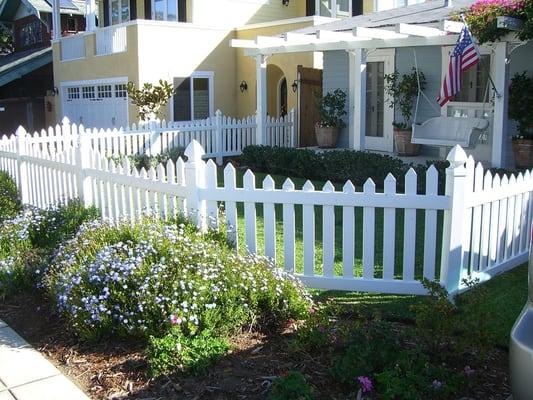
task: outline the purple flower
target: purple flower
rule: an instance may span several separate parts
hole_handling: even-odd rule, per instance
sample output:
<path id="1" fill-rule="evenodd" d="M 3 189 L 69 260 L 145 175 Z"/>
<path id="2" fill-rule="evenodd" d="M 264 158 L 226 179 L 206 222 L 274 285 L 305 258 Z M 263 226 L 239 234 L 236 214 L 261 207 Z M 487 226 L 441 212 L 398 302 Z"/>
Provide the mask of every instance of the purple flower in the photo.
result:
<path id="1" fill-rule="evenodd" d="M 362 392 L 365 393 L 371 392 L 373 389 L 373 385 L 372 381 L 369 377 L 365 376 L 359 376 L 357 379 L 359 383 L 361 386 Z"/>
<path id="2" fill-rule="evenodd" d="M 436 379 L 432 382 L 432 386 L 435 390 L 439 390 L 443 385 L 444 384 L 440 381 Z"/>
<path id="3" fill-rule="evenodd" d="M 170 320 L 171 324 L 175 325 L 177 324 L 181 324 L 182 322 L 182 318 L 173 314 L 173 315 L 170 316 Z"/>
<path id="4" fill-rule="evenodd" d="M 473 374 L 476 371 L 472 369 L 471 370 L 470 366 L 466 365 L 468 366 L 465 366 L 463 370 L 464 374 L 468 376 Z"/>

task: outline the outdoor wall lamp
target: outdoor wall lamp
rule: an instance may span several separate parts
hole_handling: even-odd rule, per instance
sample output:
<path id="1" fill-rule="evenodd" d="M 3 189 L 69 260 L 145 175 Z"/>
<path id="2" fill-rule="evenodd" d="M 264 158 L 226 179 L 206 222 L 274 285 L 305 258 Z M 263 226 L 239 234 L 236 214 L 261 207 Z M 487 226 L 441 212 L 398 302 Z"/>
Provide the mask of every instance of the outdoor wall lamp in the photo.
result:
<path id="1" fill-rule="evenodd" d="M 245 92 L 243 91 L 247 91 L 248 87 L 247 82 L 243 80 L 243 82 L 242 80 L 239 87 L 242 94 L 243 93 Z"/>
<path id="2" fill-rule="evenodd" d="M 298 80 L 294 80 L 291 86 L 292 87 L 292 91 L 295 92 L 297 91 L 298 87 Z"/>
<path id="3" fill-rule="evenodd" d="M 282 0 L 282 5 L 287 6 L 289 5 L 289 0 Z"/>
<path id="4" fill-rule="evenodd" d="M 53 96 L 55 96 L 59 94 L 59 92 L 58 88 L 54 86 L 52 90 L 51 91 Z"/>

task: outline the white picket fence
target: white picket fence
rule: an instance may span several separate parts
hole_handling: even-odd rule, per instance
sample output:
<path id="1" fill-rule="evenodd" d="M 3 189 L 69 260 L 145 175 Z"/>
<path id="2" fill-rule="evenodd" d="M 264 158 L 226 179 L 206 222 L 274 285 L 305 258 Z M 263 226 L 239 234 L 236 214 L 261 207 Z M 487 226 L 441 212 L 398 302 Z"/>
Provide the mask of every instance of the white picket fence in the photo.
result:
<path id="1" fill-rule="evenodd" d="M 212 160 L 204 161 L 205 153 L 199 142 L 193 140 L 186 149 L 187 161 L 170 162 L 153 169 L 137 171 L 126 158 L 119 166 L 99 151 L 101 147 L 91 133 L 64 136 L 77 138 L 42 147 L 43 137 L 26 135 L 22 128 L 15 137 L 0 139 L 0 168 L 16 179 L 24 203 L 42 207 L 80 197 L 85 204 L 98 206 L 104 218 L 129 218 L 137 221 L 146 210 L 167 218 L 180 212 L 195 220 L 201 228 L 218 227 L 224 217 L 230 238 L 237 247 L 269 256 L 312 288 L 415 294 L 425 294 L 419 278 L 438 279 L 452 293 L 464 289 L 461 280 L 466 277 L 487 279 L 526 261 L 531 236 L 533 176 L 531 170 L 510 178 L 494 176 L 456 146 L 447 157 L 451 165 L 447 170 L 445 195 L 438 194 L 438 174 L 434 166 L 427 169 L 425 193 L 417 193 L 417 175 L 411 168 L 405 177 L 405 190 L 397 191 L 396 179 L 391 174 L 385 179 L 383 192 L 377 192 L 375 183 L 369 178 L 360 192 L 348 181 L 340 192 L 328 181 L 323 188 L 316 188 L 308 181 L 300 191 L 289 178 L 281 188 L 276 188 L 273 179 L 268 175 L 257 188 L 253 171 L 245 172 L 242 188 L 237 186 L 237 170 L 229 163 L 223 171 L 223 184 L 218 184 L 218 168 Z M 423 224 L 423 237 L 416 237 L 417 224 Z M 322 231 L 317 231 L 317 220 L 322 213 Z M 361 258 L 356 256 L 358 240 L 362 248 Z M 383 243 L 383 254 L 378 257 L 377 245 Z M 442 242 L 438 241 L 437 229 L 442 229 Z M 283 236 L 282 245 L 277 244 L 278 232 Z M 226 211 L 223 215 L 219 212 L 221 203 Z"/>
<path id="2" fill-rule="evenodd" d="M 91 129 L 71 124 L 67 118 L 63 119 L 62 124 L 36 133 L 32 136 L 32 143 L 41 143 L 41 149 L 47 148 L 51 153 L 60 152 L 68 145 L 72 146 L 77 140 L 79 131 L 89 134 L 92 147 L 103 155 L 112 156 L 143 154 L 154 155 L 176 147 L 184 148 L 193 140 L 197 141 L 205 148 L 206 157 L 215 158 L 218 164 L 222 164 L 223 157 L 240 155 L 243 148 L 256 143 L 257 127 L 256 115 L 238 119 L 225 116 L 217 109 L 214 117 L 201 120 L 178 122 L 155 121 L 136 126 L 117 129 Z M 266 123 L 266 133 L 265 144 L 280 147 L 294 147 L 296 142 L 295 111 L 291 110 L 287 115 L 278 118 L 268 117 Z"/>

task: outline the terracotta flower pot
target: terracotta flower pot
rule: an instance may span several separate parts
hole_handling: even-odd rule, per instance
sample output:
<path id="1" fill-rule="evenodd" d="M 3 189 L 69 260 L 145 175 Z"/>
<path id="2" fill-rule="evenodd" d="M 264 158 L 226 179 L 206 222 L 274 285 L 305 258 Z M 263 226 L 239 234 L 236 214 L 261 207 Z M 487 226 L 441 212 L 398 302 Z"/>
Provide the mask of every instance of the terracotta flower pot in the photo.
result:
<path id="1" fill-rule="evenodd" d="M 320 127 L 319 125 L 315 125 L 315 133 L 318 147 L 324 148 L 328 148 L 335 147 L 337 142 L 339 128 L 335 127 Z"/>
<path id="2" fill-rule="evenodd" d="M 533 166 L 533 139 L 515 139 L 512 143 L 515 162 L 516 167 L 521 168 L 529 168 Z"/>
<path id="3" fill-rule="evenodd" d="M 397 128 L 394 128 L 394 136 L 397 154 L 403 156 L 417 156 L 420 151 L 420 145 L 411 143 L 412 131 L 410 130 L 401 130 Z"/>

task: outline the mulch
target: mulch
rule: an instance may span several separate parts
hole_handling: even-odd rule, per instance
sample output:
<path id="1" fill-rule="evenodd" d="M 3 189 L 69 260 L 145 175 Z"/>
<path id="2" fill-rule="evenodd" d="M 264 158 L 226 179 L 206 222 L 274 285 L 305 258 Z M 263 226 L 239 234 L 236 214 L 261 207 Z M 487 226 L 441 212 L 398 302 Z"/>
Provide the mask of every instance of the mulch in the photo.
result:
<path id="1" fill-rule="evenodd" d="M 336 386 L 329 376 L 327 368 L 311 355 L 304 353 L 296 355 L 288 351 L 288 334 L 265 335 L 259 332 L 242 332 L 231 339 L 232 351 L 200 377 L 188 377 L 179 374 L 152 379 L 146 373 L 146 359 L 143 353 L 143 344 L 139 342 L 110 340 L 93 343 L 81 343 L 64 320 L 58 316 L 50 305 L 38 292 L 18 295 L 0 302 L 0 317 L 47 357 L 66 375 L 75 382 L 93 399 L 130 399 L 157 400 L 161 399 L 206 400 L 244 400 L 265 399 L 274 378 L 292 370 L 300 370 L 311 384 L 317 399 L 348 400 L 341 387 Z M 510 395 L 507 372 L 507 352 L 503 349 L 495 349 L 485 370 L 478 375 L 482 378 L 467 399 L 504 400 Z"/>

